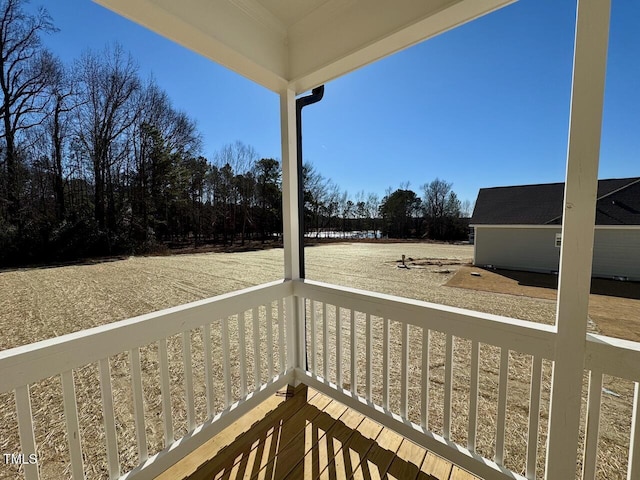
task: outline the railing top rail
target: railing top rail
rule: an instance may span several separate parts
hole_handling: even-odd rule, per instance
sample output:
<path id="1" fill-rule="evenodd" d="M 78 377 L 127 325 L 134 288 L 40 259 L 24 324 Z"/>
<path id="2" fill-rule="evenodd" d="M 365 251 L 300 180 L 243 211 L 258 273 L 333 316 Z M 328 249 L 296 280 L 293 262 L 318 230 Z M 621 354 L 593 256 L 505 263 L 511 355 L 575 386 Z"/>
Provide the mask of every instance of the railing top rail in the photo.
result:
<path id="1" fill-rule="evenodd" d="M 79 367 L 187 330 L 200 327 L 208 321 L 213 321 L 263 304 L 292 294 L 292 285 L 290 280 L 279 280 L 264 284 L 144 315 L 2 351 L 0 351 L 0 369 L 3 373 L 0 379 L 0 393 L 12 390 L 19 386 L 26 385 L 74 368 Z"/>
<path id="2" fill-rule="evenodd" d="M 555 327 L 531 322 L 385 294 L 369 292 L 353 288 L 333 285 L 306 279 L 293 281 L 284 279 L 264 284 L 148 314 L 10 349 L 0 352 L 0 368 L 3 372 L 0 382 L 0 392 L 10 391 L 20 386 L 105 358 L 202 325 L 208 320 L 212 321 L 294 294 L 377 316 L 388 318 L 492 345 L 496 345 L 553 360 L 554 356 Z M 584 368 L 636 381 L 640 378 L 640 343 L 588 333 Z"/>
<path id="3" fill-rule="evenodd" d="M 293 290 L 296 295 L 385 318 L 396 320 L 488 344 L 506 347 L 519 352 L 537 355 L 550 360 L 554 359 L 555 326 L 542 324 L 490 314 L 437 304 L 380 293 L 372 292 L 305 279 L 294 281 Z M 585 370 L 591 370 L 634 381 L 640 381 L 640 343 L 596 334 L 587 334 L 586 339 Z"/>
<path id="4" fill-rule="evenodd" d="M 482 343 L 504 347 L 523 353 L 540 356 L 553 360 L 554 356 L 555 326 L 547 325 L 490 314 L 379 293 L 374 293 L 348 287 L 336 286 L 306 279 L 294 281 L 294 294 L 300 296 L 333 304 L 342 307 L 351 308 L 357 311 L 408 323 L 423 328 L 449 333 L 462 338 L 476 340 Z"/>
<path id="5" fill-rule="evenodd" d="M 598 371 L 602 373 L 638 382 L 640 379 L 640 343 L 628 340 L 620 339 L 594 334 L 587 334 L 586 338 L 585 369 Z"/>

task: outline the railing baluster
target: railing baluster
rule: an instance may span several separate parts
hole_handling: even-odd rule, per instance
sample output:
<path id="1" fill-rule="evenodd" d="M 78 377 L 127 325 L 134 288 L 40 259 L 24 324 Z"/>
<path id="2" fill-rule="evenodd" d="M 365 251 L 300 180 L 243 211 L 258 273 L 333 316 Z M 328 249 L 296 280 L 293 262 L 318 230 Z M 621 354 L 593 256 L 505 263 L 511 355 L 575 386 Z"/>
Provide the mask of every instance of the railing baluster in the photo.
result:
<path id="1" fill-rule="evenodd" d="M 75 388 L 72 371 L 68 370 L 61 374 L 61 378 L 63 394 L 63 401 L 64 413 L 66 422 L 67 438 L 71 462 L 71 466 L 72 478 L 76 480 L 84 478 L 84 471 L 82 457 L 82 450 L 80 440 L 80 432 L 78 419 L 77 404 L 75 392 Z"/>
<path id="2" fill-rule="evenodd" d="M 322 297 L 325 301 L 309 299 L 312 313 L 310 317 L 312 342 L 309 349 L 314 351 L 314 361 L 320 362 L 320 352 L 317 350 L 321 334 L 323 338 L 323 372 L 327 380 L 334 380 L 330 367 L 334 362 L 330 357 L 331 350 L 335 348 L 335 380 L 341 386 L 347 382 L 347 376 L 351 375 L 351 389 L 354 394 L 358 394 L 358 375 L 359 363 L 358 353 L 365 353 L 364 363 L 366 370 L 363 374 L 366 386 L 366 396 L 369 401 L 377 397 L 379 387 L 381 392 L 382 404 L 387 410 L 390 405 L 399 405 L 398 413 L 406 420 L 409 416 L 409 408 L 418 410 L 418 405 L 409 405 L 409 394 L 414 398 L 411 381 L 414 376 L 411 369 L 415 366 L 409 363 L 409 341 L 422 340 L 422 355 L 421 359 L 422 373 L 420 377 L 421 398 L 420 413 L 422 426 L 427 429 L 429 424 L 430 368 L 430 330 L 424 327 L 421 333 L 417 331 L 419 325 L 431 325 L 421 320 L 420 309 L 406 309 L 398 326 L 390 307 L 382 303 L 382 308 L 373 301 L 368 308 L 363 300 L 350 303 L 349 296 L 331 295 L 327 294 Z M 265 307 L 265 317 L 267 321 L 265 336 L 267 340 L 267 347 L 262 353 L 266 353 L 269 360 L 267 366 L 261 359 L 261 333 L 262 305 L 258 307 L 250 307 L 257 304 L 252 301 L 233 303 L 234 312 L 249 306 L 252 311 L 252 320 L 247 317 L 247 312 L 237 314 L 240 368 L 243 397 L 251 383 L 247 377 L 253 372 L 247 361 L 253 352 L 255 358 L 254 373 L 256 389 L 264 382 L 263 371 L 268 369 L 271 375 L 277 368 L 277 362 L 274 355 L 278 345 L 273 343 L 280 341 L 280 357 L 281 365 L 285 366 L 284 359 L 285 350 L 284 337 L 285 331 L 283 314 L 287 315 L 282 307 L 283 302 L 281 298 Z M 193 377 L 197 354 L 193 350 L 197 347 L 197 343 L 192 345 L 193 329 L 197 328 L 203 334 L 204 365 L 208 416 L 211 418 L 217 398 L 222 397 L 222 393 L 214 390 L 215 366 L 218 362 L 213 362 L 218 331 L 222 331 L 221 340 L 225 381 L 225 399 L 227 406 L 231 404 L 233 397 L 237 392 L 231 380 L 236 373 L 230 358 L 230 338 L 236 336 L 228 332 L 233 329 L 233 324 L 229 325 L 229 318 L 222 319 L 221 330 L 207 323 L 202 326 L 202 330 L 191 324 L 180 329 L 191 329 L 182 332 L 182 358 L 184 369 L 184 384 L 186 400 L 185 410 L 190 431 L 193 431 L 196 418 L 194 383 L 198 379 Z M 594 346 L 594 356 L 587 359 L 593 363 L 587 368 L 595 368 L 590 374 L 587 424 L 584 455 L 583 477 L 590 480 L 594 478 L 597 465 L 596 457 L 598 442 L 598 425 L 601 407 L 601 392 L 603 380 L 602 372 L 607 371 L 595 354 L 605 357 Z M 531 352 L 531 376 L 528 426 L 526 472 L 527 478 L 534 479 L 536 474 L 537 448 L 540 424 L 540 412 L 542 381 L 543 348 L 522 344 L 524 352 Z M 106 453 L 109 477 L 116 478 L 120 475 L 118 454 L 119 440 L 116 429 L 116 418 L 114 414 L 114 403 L 115 393 L 112 389 L 112 384 L 116 379 L 111 379 L 109 358 L 99 359 L 99 372 L 105 433 Z M 465 335 L 454 320 L 450 331 L 442 323 L 433 324 L 445 332 L 436 334 L 437 343 L 445 339 L 443 401 L 443 436 L 449 439 L 456 425 L 453 416 L 453 399 L 457 400 L 454 391 L 454 369 L 457 361 L 456 338 Z M 140 461 L 144 461 L 150 454 L 145 426 L 145 409 L 147 408 L 142 376 L 148 373 L 146 359 L 141 357 L 141 352 L 147 351 L 142 347 L 129 349 L 136 438 Z M 497 429 L 495 449 L 495 461 L 503 464 L 506 449 L 509 444 L 506 440 L 505 426 L 508 412 L 510 388 L 509 382 L 510 346 L 515 349 L 519 344 L 516 339 L 504 338 L 497 339 L 505 345 L 500 351 L 499 370 L 499 380 L 497 400 Z M 74 478 L 82 475 L 82 444 L 79 438 L 78 401 L 75 396 L 74 377 L 75 372 L 69 370 L 61 374 L 63 401 L 71 461 L 70 466 Z M 479 424 L 483 423 L 478 419 L 480 399 L 480 354 L 484 346 L 477 340 L 470 340 L 471 347 L 470 366 L 470 382 L 469 419 L 467 445 L 473 453 L 476 449 L 480 431 Z M 169 367 L 168 338 L 162 338 L 158 343 L 158 355 L 161 396 L 165 434 L 165 447 L 169 447 L 173 441 L 174 431 L 171 407 L 172 399 L 170 388 L 176 386 L 171 383 L 171 371 Z M 25 444 L 22 450 L 26 455 L 29 451 L 29 439 L 23 440 L 26 430 L 30 430 L 33 438 L 33 424 L 28 386 L 15 390 L 21 440 Z M 628 478 L 634 478 L 639 475 L 637 469 L 640 464 L 639 442 L 640 416 L 638 385 L 636 384 L 632 430 L 629 459 Z M 335 313 L 335 347 L 330 344 L 330 317 Z M 344 313 L 349 308 L 351 324 L 348 332 L 343 332 Z M 397 395 L 392 387 L 396 372 L 400 373 L 399 385 L 400 391 Z M 382 353 L 378 349 L 378 320 L 382 321 L 381 327 Z M 253 346 L 247 333 L 249 321 L 253 321 Z M 355 310 L 343 305 L 356 305 L 363 310 L 368 310 L 373 313 L 357 313 Z M 347 335 L 350 335 L 350 350 L 342 351 Z M 280 339 L 275 338 L 277 334 L 273 330 L 276 321 L 282 325 L 279 329 Z M 400 335 L 400 347 L 396 353 L 396 329 Z M 382 362 L 382 376 L 378 378 L 377 361 Z M 39 472 L 35 467 L 35 473 L 27 473 L 27 478 L 37 478 Z M 323 315 L 323 332 L 319 331 L 319 316 Z M 350 354 L 351 367 L 341 365 Z M 366 345 L 358 345 L 362 334 Z M 414 327 L 402 320 L 415 322 Z M 485 340 L 485 336 L 479 335 L 474 337 Z M 141 365 L 141 359 L 145 361 L 145 370 Z M 365 386 L 360 382 L 360 394 Z M 122 347 L 126 352 L 132 345 Z M 131 446 L 119 445 L 123 450 Z M 177 341 L 177 337 L 171 337 L 171 342 Z M 534 342 L 546 338 L 540 334 L 540 338 Z M 360 319 L 365 321 L 364 329 Z M 518 334 L 514 326 L 514 335 Z M 396 363 L 398 355 L 401 361 Z M 29 418 L 25 420 L 27 410 Z M 381 379 L 382 387 L 378 386 Z M 35 450 L 35 439 L 34 445 L 31 450 Z M 392 383 L 388 382 L 391 376 Z M 232 320 L 236 319 L 234 314 Z"/>
<path id="3" fill-rule="evenodd" d="M 640 383 L 636 382 L 635 381 L 632 420 L 631 433 L 627 479 L 630 480 L 634 480 L 640 477 Z"/>
<path id="4" fill-rule="evenodd" d="M 297 311 L 298 317 L 302 323 L 302 329 L 292 327 L 292 332 L 290 340 L 293 355 L 297 360 L 294 367 L 306 370 L 308 357 L 307 348 L 306 327 L 303 326 L 306 324 L 307 311 L 306 313 L 307 298 L 300 296 L 292 296 L 292 301 L 293 311 Z"/>
<path id="5" fill-rule="evenodd" d="M 158 342 L 159 358 L 159 363 L 161 382 L 162 405 L 164 436 L 165 448 L 169 447 L 174 442 L 173 423 L 171 403 L 169 366 L 167 348 L 167 338 L 163 338 Z M 114 436 L 115 434 L 115 426 L 114 428 Z M 108 360 L 107 362 L 107 369 L 108 367 Z"/>
<path id="6" fill-rule="evenodd" d="M 369 313 L 366 314 L 366 328 L 365 326 L 366 343 L 366 399 L 371 402 L 372 392 L 372 373 L 371 369 L 372 357 L 372 335 L 371 318 Z"/>
<path id="7" fill-rule="evenodd" d="M 243 397 L 247 395 L 247 379 L 246 356 L 246 341 L 245 318 L 245 312 L 237 313 L 238 325 L 239 356 L 240 380 L 240 396 Z"/>
<path id="8" fill-rule="evenodd" d="M 205 324 L 203 329 L 204 359 L 205 381 L 206 387 L 207 409 L 207 417 L 208 419 L 212 418 L 214 410 L 213 405 L 214 395 L 212 374 L 213 376 L 212 361 L 211 332 L 211 328 L 209 323 Z"/>
<path id="9" fill-rule="evenodd" d="M 502 465 L 504 457 L 504 445 L 505 433 L 506 415 L 507 393 L 508 366 L 509 364 L 509 349 L 502 346 L 501 353 L 499 380 L 498 411 L 497 416 L 497 425 L 496 448 L 495 461 L 500 465 Z"/>
<path id="10" fill-rule="evenodd" d="M 192 353 L 191 350 L 191 335 L 189 331 L 184 331 L 182 334 L 182 341 L 184 373 L 184 381 L 185 395 L 187 410 L 187 417 L 188 431 L 190 432 L 194 430 L 196 425 L 195 420 L 194 394 L 193 385 Z"/>
<path id="11" fill-rule="evenodd" d="M 409 325 L 403 321 L 402 325 L 401 342 L 401 387 L 400 410 L 401 416 L 406 419 L 408 416 L 408 361 Z"/>
<path id="12" fill-rule="evenodd" d="M 444 438 L 449 439 L 451 430 L 452 397 L 453 369 L 453 336 L 447 333 L 446 338 L 445 363 L 444 382 L 444 405 L 443 434 Z"/>
<path id="13" fill-rule="evenodd" d="M 306 301 L 305 297 L 296 295 L 290 295 L 285 298 L 286 334 L 286 350 L 287 356 L 286 369 L 293 369 L 301 367 L 305 357 L 300 355 L 305 355 L 306 339 L 303 335 L 299 335 L 300 331 L 296 322 L 298 319 L 306 323 Z"/>
<path id="14" fill-rule="evenodd" d="M 542 357 L 537 356 L 532 358 L 532 368 L 529 419 L 527 453 L 527 461 L 526 474 L 528 479 L 534 480 L 536 477 L 536 467 L 539 420 L 539 412 L 541 393 L 542 365 Z"/>
<path id="15" fill-rule="evenodd" d="M 351 386 L 351 391 L 353 395 L 357 395 L 357 356 L 358 358 L 357 349 L 356 326 L 355 315 L 355 311 L 351 308 L 350 312 L 351 332 L 350 330 L 351 343 L 351 370 L 350 374 Z"/>
<path id="16" fill-rule="evenodd" d="M 328 348 L 329 344 L 328 333 L 327 305 L 327 304 L 323 302 L 323 309 L 322 311 L 323 325 L 323 378 L 328 381 Z"/>
<path id="17" fill-rule="evenodd" d="M 387 318 L 383 318 L 383 338 L 382 342 L 383 356 L 382 379 L 382 405 L 385 409 L 389 409 L 389 321 Z"/>
<path id="18" fill-rule="evenodd" d="M 99 361 L 99 369 L 101 392 L 102 404 L 105 432 L 106 448 L 109 479 L 114 479 L 120 477 L 120 470 L 116 431 L 112 388 L 109 361 L 107 357 Z M 163 400 L 164 402 L 164 390 L 162 390 Z M 166 342 L 165 344 L 165 355 L 166 353 Z M 160 366 L 162 369 L 162 362 Z"/>
<path id="19" fill-rule="evenodd" d="M 267 358 L 268 380 L 271 380 L 274 376 L 273 344 L 273 303 L 268 303 L 265 307 L 266 326 L 267 344 Z"/>
<path id="20" fill-rule="evenodd" d="M 428 429 L 429 425 L 429 416 L 428 412 L 429 402 L 429 349 L 430 333 L 428 329 L 423 328 L 422 349 L 422 363 L 421 386 L 421 425 L 424 429 Z"/>
<path id="21" fill-rule="evenodd" d="M 32 414 L 29 390 L 29 386 L 25 385 L 15 389 L 15 395 L 21 452 L 25 455 L 25 458 L 29 459 L 36 454 L 35 436 L 33 431 Z M 39 473 L 37 463 L 28 462 L 24 466 L 25 480 L 39 480 Z"/>
<path id="22" fill-rule="evenodd" d="M 261 365 L 260 342 L 260 331 L 258 310 L 257 306 L 252 309 L 253 324 L 254 356 L 254 391 L 257 391 L 262 383 L 261 378 Z"/>
<path id="23" fill-rule="evenodd" d="M 135 425 L 139 457 L 139 463 L 146 461 L 148 457 L 148 453 L 146 437 L 144 411 L 143 393 L 141 372 L 140 355 L 139 348 L 130 349 L 130 357 L 132 380 L 132 385 Z"/>
<path id="24" fill-rule="evenodd" d="M 338 388 L 342 388 L 342 339 L 341 316 L 341 311 L 339 306 L 335 306 L 335 312 L 336 344 L 336 383 Z"/>
<path id="25" fill-rule="evenodd" d="M 229 317 L 221 318 L 222 353 L 223 351 L 223 372 L 225 388 L 225 408 L 231 404 L 232 395 L 231 384 L 231 373 L 230 356 L 229 333 L 228 322 L 229 324 Z"/>
<path id="26" fill-rule="evenodd" d="M 286 362 L 285 342 L 284 321 L 284 311 L 283 300 L 281 297 L 278 301 L 278 324 L 279 346 L 279 352 L 280 372 L 285 372 Z"/>
<path id="27" fill-rule="evenodd" d="M 467 444 L 469 450 L 475 453 L 476 445 L 477 423 L 478 402 L 479 384 L 479 341 L 472 341 L 471 362 L 471 368 L 469 414 L 468 439 Z"/>
<path id="28" fill-rule="evenodd" d="M 317 354 L 316 350 L 317 340 L 316 323 L 317 325 L 316 303 L 313 299 L 310 302 L 311 313 L 310 322 L 310 345 L 311 367 L 311 371 L 315 374 L 317 374 Z"/>

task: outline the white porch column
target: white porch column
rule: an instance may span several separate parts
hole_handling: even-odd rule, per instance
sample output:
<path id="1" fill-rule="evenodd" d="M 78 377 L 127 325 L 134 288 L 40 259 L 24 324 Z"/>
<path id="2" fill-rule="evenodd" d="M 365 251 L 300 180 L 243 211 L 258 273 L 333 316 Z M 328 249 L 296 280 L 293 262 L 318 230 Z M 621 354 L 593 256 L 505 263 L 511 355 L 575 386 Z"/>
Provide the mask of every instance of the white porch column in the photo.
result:
<path id="1" fill-rule="evenodd" d="M 300 279 L 300 262 L 299 249 L 304 247 L 299 242 L 298 199 L 298 181 L 296 131 L 296 96 L 294 90 L 286 89 L 280 93 L 281 138 L 282 144 L 283 243 L 284 247 L 284 275 L 285 279 L 295 280 Z M 287 318 L 287 368 L 304 366 L 299 362 L 305 358 L 303 337 L 304 333 L 304 318 L 301 314 L 301 303 L 297 297 L 293 297 L 287 300 L 286 312 Z"/>
<path id="2" fill-rule="evenodd" d="M 299 251 L 300 247 L 299 238 L 298 205 L 298 185 L 296 131 L 296 100 L 294 91 L 288 89 L 280 93 L 281 138 L 282 149 L 283 232 L 285 273 L 285 279 L 300 279 Z"/>
<path id="3" fill-rule="evenodd" d="M 598 170 L 610 11 L 610 0 L 578 0 L 567 166 L 563 217 L 556 327 L 557 331 L 552 385 L 546 470 L 546 480 L 564 480 L 575 478 L 576 467 L 588 308 L 591 274 Z"/>

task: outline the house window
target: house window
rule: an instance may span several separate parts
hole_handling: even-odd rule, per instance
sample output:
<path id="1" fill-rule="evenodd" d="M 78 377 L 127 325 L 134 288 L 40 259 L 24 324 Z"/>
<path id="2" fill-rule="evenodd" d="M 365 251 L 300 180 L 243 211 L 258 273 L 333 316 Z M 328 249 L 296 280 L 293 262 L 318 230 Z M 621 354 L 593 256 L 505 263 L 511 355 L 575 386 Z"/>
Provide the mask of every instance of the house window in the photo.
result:
<path id="1" fill-rule="evenodd" d="M 555 236 L 555 246 L 559 248 L 560 247 L 561 247 L 562 234 L 560 233 L 556 233 Z"/>

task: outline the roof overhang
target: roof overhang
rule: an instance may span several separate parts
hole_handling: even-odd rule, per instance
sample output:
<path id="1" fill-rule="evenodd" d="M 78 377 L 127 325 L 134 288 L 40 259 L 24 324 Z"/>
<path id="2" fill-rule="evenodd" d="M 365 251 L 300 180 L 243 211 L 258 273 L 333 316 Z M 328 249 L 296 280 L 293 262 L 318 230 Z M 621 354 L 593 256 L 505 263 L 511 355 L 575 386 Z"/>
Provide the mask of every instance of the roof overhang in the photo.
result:
<path id="1" fill-rule="evenodd" d="M 370 63 L 509 4 L 516 0 L 222 0 L 93 0 L 98 3 L 276 92 L 289 88 L 301 93 Z"/>
<path id="2" fill-rule="evenodd" d="M 518 224 L 517 224 L 470 224 L 469 228 L 481 228 L 504 229 L 562 229 L 562 224 L 550 225 Z M 625 225 L 612 225 L 603 224 L 594 226 L 595 229 L 624 230 L 640 230 L 640 225 L 633 224 Z"/>

